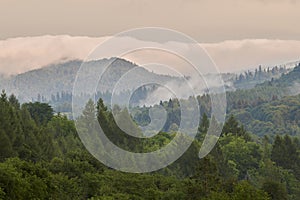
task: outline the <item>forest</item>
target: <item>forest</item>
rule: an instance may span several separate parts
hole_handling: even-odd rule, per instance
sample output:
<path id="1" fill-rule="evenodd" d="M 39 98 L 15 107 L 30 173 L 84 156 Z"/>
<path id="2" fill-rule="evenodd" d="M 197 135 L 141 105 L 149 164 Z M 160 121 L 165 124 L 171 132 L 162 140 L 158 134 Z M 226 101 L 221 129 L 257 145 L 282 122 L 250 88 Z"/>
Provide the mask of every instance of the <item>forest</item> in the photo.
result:
<path id="1" fill-rule="evenodd" d="M 189 199 L 212 200 L 286 200 L 296 200 L 300 198 L 300 96 L 297 92 L 297 82 L 300 76 L 300 64 L 288 73 L 281 75 L 279 79 L 274 79 L 261 83 L 250 89 L 239 89 L 227 92 L 227 115 L 225 123 L 218 126 L 223 126 L 221 136 L 213 149 L 205 158 L 199 159 L 198 154 L 211 122 L 216 119 L 211 114 L 210 96 L 206 94 L 197 97 L 199 105 L 201 116 L 197 135 L 188 149 L 180 158 L 170 165 L 155 172 L 138 174 L 121 172 L 108 167 L 93 157 L 83 144 L 76 130 L 75 122 L 83 122 L 95 117 L 104 130 L 107 137 L 116 145 L 126 150 L 134 152 L 152 152 L 170 143 L 177 133 L 180 120 L 180 101 L 176 99 L 170 99 L 159 103 L 167 112 L 167 120 L 161 132 L 150 138 L 136 138 L 123 132 L 116 123 L 112 111 L 99 94 L 97 103 L 91 100 L 86 104 L 81 117 L 72 120 L 62 113 L 58 112 L 48 103 L 40 101 L 21 103 L 14 94 L 8 94 L 3 90 L 0 96 L 0 199 L 145 199 Z M 132 117 L 137 124 L 144 125 L 150 122 L 149 111 L 152 106 L 137 106 L 132 109 Z M 53 101 L 71 101 L 71 94 L 63 94 L 52 97 Z M 129 111 L 116 106 L 112 109 L 121 116 Z M 272 74 L 272 70 L 263 72 L 259 70 L 255 73 Z M 142 88 L 140 95 L 145 96 L 146 90 Z"/>
<path id="2" fill-rule="evenodd" d="M 259 137 L 248 131 L 245 127 L 234 115 L 230 115 L 224 125 L 221 137 L 211 153 L 203 159 L 198 159 L 198 153 L 203 137 L 207 131 L 211 119 L 204 111 L 196 139 L 182 157 L 171 165 L 163 169 L 152 173 L 138 174 L 124 173 L 106 167 L 93 157 L 84 147 L 77 134 L 74 122 L 61 114 L 55 114 L 53 108 L 46 103 L 35 102 L 27 103 L 21 105 L 14 95 L 8 95 L 3 91 L 0 98 L 0 161 L 0 199 L 207 199 L 234 199 L 239 200 L 246 199 L 300 199 L 300 142 L 298 138 L 289 134 L 276 134 Z M 171 140 L 175 132 L 162 132 L 149 140 L 131 139 L 116 126 L 111 112 L 101 99 L 97 102 L 89 101 L 82 116 L 83 120 L 95 109 L 99 123 L 105 123 L 107 128 L 106 134 L 116 145 L 130 148 L 134 151 L 152 151 L 165 145 Z M 276 100 L 269 105 L 265 105 L 267 110 L 273 104 L 289 107 L 290 103 Z M 292 104 L 300 105 L 300 101 L 299 97 L 290 97 Z M 168 102 L 160 102 L 172 108 L 176 106 Z M 288 115 L 284 117 L 290 117 L 295 115 Z M 294 120 L 300 120 L 296 116 Z"/>

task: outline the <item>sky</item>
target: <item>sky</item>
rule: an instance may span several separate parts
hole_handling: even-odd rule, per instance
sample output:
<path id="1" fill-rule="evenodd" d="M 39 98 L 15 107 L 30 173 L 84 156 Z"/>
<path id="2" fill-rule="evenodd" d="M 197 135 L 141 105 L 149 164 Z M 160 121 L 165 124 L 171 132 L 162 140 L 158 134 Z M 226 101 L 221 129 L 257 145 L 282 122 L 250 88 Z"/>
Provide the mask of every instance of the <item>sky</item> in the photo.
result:
<path id="1" fill-rule="evenodd" d="M 104 39 L 129 29 L 149 26 L 169 28 L 191 36 L 205 48 L 222 71 L 235 71 L 253 67 L 258 64 L 269 65 L 277 63 L 282 63 L 293 60 L 300 60 L 300 28 L 299 24 L 300 14 L 300 0 L 169 0 L 114 0 L 54 0 L 50 1 L 30 0 L 23 1 L 11 0 L 0 0 L 0 72 L 8 74 L 20 73 L 59 61 L 86 57 L 88 53 Z"/>
<path id="2" fill-rule="evenodd" d="M 16 0 L 0 0 L 0 11 L 1 15 L 0 19 L 1 29 L 0 39 L 15 37 L 49 35 L 64 35 L 101 37 L 115 34 L 128 29 L 147 26 L 156 26 L 174 29 L 187 34 L 194 38 L 200 43 L 207 42 L 220 42 L 226 40 L 249 39 L 300 39 L 300 29 L 299 24 L 300 14 L 299 12 L 300 4 L 299 0 L 189 0 L 103 0 L 53 0 L 49 1 L 31 0 L 22 1 Z"/>

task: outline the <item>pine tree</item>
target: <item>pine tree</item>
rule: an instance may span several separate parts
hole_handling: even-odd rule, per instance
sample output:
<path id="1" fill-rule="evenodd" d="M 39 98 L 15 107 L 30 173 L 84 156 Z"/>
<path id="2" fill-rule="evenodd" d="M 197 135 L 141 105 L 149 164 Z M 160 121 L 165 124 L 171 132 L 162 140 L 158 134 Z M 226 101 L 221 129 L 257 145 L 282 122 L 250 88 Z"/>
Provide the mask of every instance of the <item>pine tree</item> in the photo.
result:
<path id="1" fill-rule="evenodd" d="M 8 158 L 14 155 L 14 154 L 11 142 L 9 138 L 4 131 L 0 129 L 0 161 L 4 161 L 5 158 Z"/>
<path id="2" fill-rule="evenodd" d="M 276 162 L 276 164 L 280 166 L 284 165 L 284 160 L 286 155 L 284 155 L 285 150 L 285 146 L 282 139 L 279 135 L 276 135 L 273 145 L 272 151 L 271 154 L 271 160 L 275 162 Z"/>
<path id="3" fill-rule="evenodd" d="M 196 183 L 200 184 L 200 185 L 202 189 L 202 195 L 207 195 L 212 191 L 218 188 L 220 183 L 220 179 L 216 164 L 210 156 L 207 156 L 199 161 L 197 166 L 195 175 L 191 177 L 193 178 L 192 179 L 196 180 Z"/>
<path id="4" fill-rule="evenodd" d="M 49 104 L 45 103 L 36 102 L 34 103 L 29 103 L 23 104 L 23 107 L 28 110 L 31 116 L 40 127 L 40 125 L 44 125 L 46 124 L 50 121 L 53 116 L 54 111 L 53 109 Z"/>
<path id="5" fill-rule="evenodd" d="M 0 101 L 3 102 L 7 102 L 7 96 L 5 90 L 2 90 L 2 92 L 0 96 Z"/>
<path id="6" fill-rule="evenodd" d="M 199 140 L 205 136 L 205 133 L 206 135 L 209 127 L 209 120 L 206 114 L 207 113 L 203 113 L 203 115 L 199 126 L 198 131 L 197 139 Z"/>
<path id="7" fill-rule="evenodd" d="M 227 135 L 230 134 L 235 135 L 237 137 L 242 137 L 247 141 L 251 141 L 251 136 L 248 134 L 243 125 L 240 125 L 239 123 L 233 115 L 230 115 L 230 116 L 226 122 L 225 123 L 223 127 L 222 133 L 221 136 Z"/>
<path id="8" fill-rule="evenodd" d="M 13 94 L 11 95 L 10 95 L 9 99 L 8 99 L 10 104 L 14 107 L 19 110 L 20 108 L 20 104 L 18 100 L 14 94 Z"/>

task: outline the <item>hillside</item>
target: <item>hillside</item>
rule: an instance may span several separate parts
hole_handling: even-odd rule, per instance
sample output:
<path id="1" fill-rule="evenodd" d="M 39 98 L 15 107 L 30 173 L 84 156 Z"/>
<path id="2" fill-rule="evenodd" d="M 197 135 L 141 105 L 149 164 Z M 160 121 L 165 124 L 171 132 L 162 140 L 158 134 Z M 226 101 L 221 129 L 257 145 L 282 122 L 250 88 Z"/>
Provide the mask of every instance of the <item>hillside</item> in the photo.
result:
<path id="1" fill-rule="evenodd" d="M 0 87 L 9 93 L 13 93 L 18 97 L 21 102 L 36 101 L 50 103 L 57 112 L 71 112 L 72 91 L 75 79 L 82 63 L 79 59 L 68 62 L 50 65 L 37 70 L 30 71 L 19 75 L 7 78 L 3 76 L 0 80 Z M 254 72 L 250 71 L 240 74 L 227 73 L 221 74 L 227 91 L 228 110 L 244 107 L 244 104 L 254 106 L 258 103 L 268 101 L 275 97 L 280 97 L 295 94 L 299 92 L 298 82 L 292 80 L 299 78 L 299 66 L 294 70 L 282 68 L 275 67 L 266 69 L 257 68 Z M 104 73 L 101 80 L 98 85 L 96 97 L 103 98 L 106 103 L 110 102 L 112 90 L 120 77 L 133 68 L 138 67 L 136 71 L 136 76 L 130 76 L 130 85 L 133 85 L 141 80 L 147 79 L 158 80 L 155 82 L 175 83 L 179 88 L 183 81 L 177 77 L 156 74 L 123 59 L 116 59 L 110 66 L 108 70 Z M 140 105 L 151 94 L 157 97 L 151 100 L 157 103 L 161 100 L 167 100 L 168 96 L 158 92 L 157 86 L 139 88 L 135 93 L 131 100 L 134 105 Z M 82 77 L 87 85 L 93 85 L 90 80 L 99 80 L 99 74 L 93 73 L 97 70 L 99 71 L 111 62 L 113 58 L 109 59 L 105 59 L 84 63 L 87 69 Z M 118 91 L 117 101 L 122 104 L 129 91 Z M 215 81 L 215 74 L 205 74 L 205 80 Z M 82 89 L 87 93 L 90 93 L 87 87 Z M 201 87 L 198 84 L 193 87 Z"/>
<path id="2" fill-rule="evenodd" d="M 285 96 L 291 96 L 299 94 L 300 72 L 299 74 L 300 63 L 294 69 L 287 73 L 281 75 L 278 79 L 274 79 L 274 78 L 269 81 L 265 81 L 264 83 L 256 85 L 254 88 L 248 89 L 238 89 L 235 91 L 227 92 L 228 110 L 244 108 L 248 106 L 256 106 L 262 103 L 268 102 L 275 99 L 279 99 Z"/>
<path id="3" fill-rule="evenodd" d="M 234 80 L 233 79 L 234 87 L 237 89 L 250 89 L 255 87 L 256 85 L 261 84 L 267 81 L 271 81 L 273 79 L 277 79 L 281 77 L 282 75 L 286 74 L 292 70 L 293 69 L 280 66 L 282 67 L 275 66 L 271 68 L 269 67 L 264 69 L 260 66 L 253 71 L 249 70 L 236 76 Z"/>
<path id="4" fill-rule="evenodd" d="M 2 93 L 0 97 L 0 199 L 93 199 L 146 199 L 177 199 L 191 199 L 210 200 L 223 199 L 250 200 L 254 199 L 269 200 L 274 196 L 278 199 L 297 200 L 300 193 L 300 146 L 299 139 L 289 136 L 276 136 L 273 143 L 268 137 L 256 139 L 246 132 L 241 124 L 231 117 L 225 122 L 221 137 L 213 150 L 204 159 L 199 159 L 198 152 L 203 141 L 202 137 L 207 134 L 210 119 L 204 117 L 199 126 L 198 137 L 194 140 L 190 147 L 178 160 L 161 170 L 150 173 L 124 173 L 106 166 L 92 156 L 87 150 L 80 139 L 74 122 L 61 115 L 54 115 L 51 107 L 44 103 L 26 103 L 21 106 L 16 98 Z M 161 132 L 150 138 L 135 138 L 123 132 L 112 119 L 112 114 L 99 100 L 97 110 L 91 109 L 96 107 L 92 101 L 88 103 L 82 117 L 78 119 L 86 135 L 90 135 L 89 128 L 96 114 L 109 140 L 119 147 L 129 152 L 143 153 L 156 151 L 171 143 L 177 132 L 169 133 Z M 137 164 L 134 157 L 114 157 L 115 153 L 108 154 L 119 163 L 128 162 L 135 168 Z M 93 137 L 92 143 L 97 147 L 101 145 L 98 137 Z M 174 110 L 174 102 L 165 102 L 170 110 Z M 172 152 L 167 152 L 166 156 L 172 155 Z M 292 117 L 293 113 L 289 109 L 289 113 Z M 283 124 L 277 124 L 283 128 Z M 299 120 L 299 116 L 294 117 Z"/>
<path id="5" fill-rule="evenodd" d="M 300 64 L 288 73 L 283 75 L 278 79 L 274 79 L 258 85 L 251 89 L 239 89 L 235 91 L 227 92 L 227 113 L 229 117 L 232 113 L 237 119 L 245 125 L 246 130 L 258 136 L 269 135 L 273 136 L 277 134 L 284 135 L 282 134 L 287 134 L 295 136 L 300 135 L 300 125 L 299 121 L 300 105 L 300 101 L 299 88 L 295 87 L 300 81 Z M 167 121 L 164 131 L 168 131 L 173 123 L 179 126 L 179 120 L 180 106 L 173 99 L 173 102 L 164 102 L 162 105 L 170 112 L 169 115 L 174 116 L 172 121 L 171 119 Z M 205 113 L 210 115 L 210 100 L 209 95 L 202 95 L 198 97 L 201 114 Z M 143 119 L 147 119 L 147 108 L 141 108 L 140 113 L 136 116 L 136 121 L 143 125 Z M 169 105 L 175 105 L 174 108 L 169 108 Z"/>
<path id="6" fill-rule="evenodd" d="M 273 136 L 277 134 L 283 135 L 286 134 L 294 136 L 300 136 L 300 123 L 299 119 L 300 109 L 300 95 L 295 96 L 287 96 L 280 99 L 274 100 L 267 102 L 261 104 L 253 107 L 248 107 L 237 109 L 232 110 L 231 113 L 236 116 L 238 120 L 245 124 L 245 128 L 249 131 L 259 136 L 268 135 Z"/>
<path id="7" fill-rule="evenodd" d="M 280 78 L 271 80 L 258 85 L 254 88 L 249 90 L 238 90 L 234 92 L 230 92 L 227 94 L 228 106 L 228 113 L 234 114 L 245 126 L 250 131 L 260 136 L 265 135 L 285 134 L 294 135 L 299 135 L 300 133 L 299 115 L 300 111 L 300 97 L 299 93 L 300 91 L 299 87 L 300 81 L 300 64 L 287 74 L 283 74 Z"/>
<path id="8" fill-rule="evenodd" d="M 209 95 L 198 96 L 201 113 L 207 113 L 208 117 L 203 116 L 199 125 L 197 137 L 188 150 L 175 162 L 166 168 L 147 175 L 125 174 L 106 167 L 92 157 L 80 141 L 73 121 L 60 114 L 56 115 L 50 106 L 44 103 L 26 103 L 21 106 L 16 98 L 2 93 L 0 99 L 0 124 L 1 128 L 0 135 L 2 143 L 0 150 L 0 174 L 2 178 L 0 182 L 0 199 L 15 199 L 24 195 L 28 199 L 39 198 L 48 199 L 60 197 L 67 199 L 83 199 L 95 197 L 129 198 L 132 193 L 141 199 L 146 194 L 153 199 L 158 199 L 165 194 L 165 199 L 197 199 L 199 194 L 208 194 L 207 199 L 245 199 L 244 194 L 251 194 L 250 199 L 267 199 L 274 194 L 281 199 L 298 199 L 300 192 L 300 145 L 299 141 L 300 129 L 299 115 L 300 111 L 300 97 L 295 90 L 291 90 L 299 81 L 299 65 L 294 70 L 278 78 L 258 85 L 251 89 L 240 89 L 227 93 L 228 115 L 219 141 L 212 152 L 202 160 L 198 160 L 199 149 L 207 132 L 211 120 Z M 111 141 L 122 149 L 133 152 L 152 152 L 170 143 L 178 128 L 181 119 L 179 101 L 171 99 L 160 104 L 166 109 L 168 118 L 160 133 L 149 139 L 134 138 L 123 132 L 115 123 L 112 113 L 105 105 L 98 102 L 97 117 L 105 128 L 105 132 Z M 45 69 L 28 72 L 34 74 L 35 78 L 31 80 L 29 74 L 14 77 L 18 84 L 42 84 L 35 87 L 42 90 L 56 83 L 59 90 L 73 82 L 63 79 L 75 74 L 71 69 L 80 65 L 80 61 L 72 61 L 64 68 L 59 65 L 51 66 Z M 119 59 L 117 64 L 112 67 L 103 81 L 103 86 L 108 87 L 124 73 L 132 68 L 133 64 Z M 141 125 L 149 124 L 149 107 L 135 107 L 134 120 Z M 91 101 L 84 111 L 84 115 L 78 118 L 79 122 L 90 122 L 91 116 L 95 117 L 94 111 L 88 109 L 96 107 Z M 70 103 L 71 95 L 66 92 L 56 96 L 50 95 L 59 105 L 63 102 Z M 142 68 L 137 78 L 143 74 L 163 78 L 168 81 L 175 77 L 162 76 L 149 72 Z M 91 70 L 97 63 L 106 61 L 95 61 L 90 63 Z M 143 88 L 139 97 L 148 96 Z M 128 183 L 135 185 L 128 191 Z M 82 130 L 89 130 L 89 124 Z M 142 190 L 138 189 L 142 186 L 148 189 Z M 19 85 L 25 89 L 27 85 Z M 119 116 L 124 112 L 119 110 Z M 102 180 L 109 180 L 108 184 Z M 45 84 L 48 80 L 49 85 Z"/>
<path id="9" fill-rule="evenodd" d="M 78 71 L 83 61 L 76 60 L 64 63 L 56 64 L 41 68 L 41 69 L 31 71 L 12 77 L 5 82 L 1 83 L 1 87 L 7 91 L 16 94 L 21 102 L 26 101 L 37 100 L 38 95 L 42 96 L 46 99 L 50 100 L 52 95 L 63 92 L 66 93 L 71 93 L 73 89 L 73 85 Z M 113 86 L 120 77 L 131 69 L 138 66 L 123 59 L 117 59 L 110 65 L 109 69 L 105 72 L 101 81 L 101 87 L 98 88 L 100 92 L 112 91 Z M 99 74 L 95 74 L 94 72 L 96 68 L 103 68 L 112 61 L 109 59 L 101 59 L 103 60 L 91 61 L 85 63 L 88 69 L 84 75 L 84 80 L 98 79 Z M 130 81 L 134 82 L 138 79 L 142 79 L 145 77 L 152 77 L 150 78 L 166 81 L 176 80 L 176 78 L 170 76 L 160 75 L 150 72 L 141 67 L 137 72 L 136 76 Z"/>

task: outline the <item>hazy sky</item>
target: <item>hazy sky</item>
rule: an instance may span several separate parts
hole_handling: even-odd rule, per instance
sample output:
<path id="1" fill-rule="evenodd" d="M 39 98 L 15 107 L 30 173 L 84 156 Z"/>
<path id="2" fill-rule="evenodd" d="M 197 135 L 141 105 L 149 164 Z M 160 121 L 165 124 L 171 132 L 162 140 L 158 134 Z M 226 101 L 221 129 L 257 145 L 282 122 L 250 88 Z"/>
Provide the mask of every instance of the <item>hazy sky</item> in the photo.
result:
<path id="1" fill-rule="evenodd" d="M 300 40 L 300 28 L 299 24 L 300 14 L 300 2 L 297 0 L 53 0 L 49 1 L 33 0 L 19 1 L 21 0 L 0 0 L 0 24 L 1 30 L 0 35 L 0 39 L 4 39 L 13 37 L 34 36 L 38 36 L 47 34 L 56 35 L 66 34 L 76 36 L 91 36 L 96 37 L 112 35 L 131 28 L 147 26 L 159 26 L 174 29 L 185 33 L 193 37 L 199 42 L 218 42 L 226 40 L 249 39 L 287 39 Z"/>
<path id="2" fill-rule="evenodd" d="M 260 64 L 265 65 L 281 64 L 293 60 L 300 60 L 300 28 L 299 24 L 300 14 L 300 0 L 53 0 L 49 1 L 33 0 L 20 1 L 14 0 L 0 0 L 0 73 L 11 74 L 19 73 L 64 60 L 77 59 L 84 59 L 93 48 L 106 38 L 123 31 L 133 28 L 152 26 L 170 28 L 184 33 L 192 37 L 202 44 L 222 71 L 235 71 L 255 67 Z"/>

